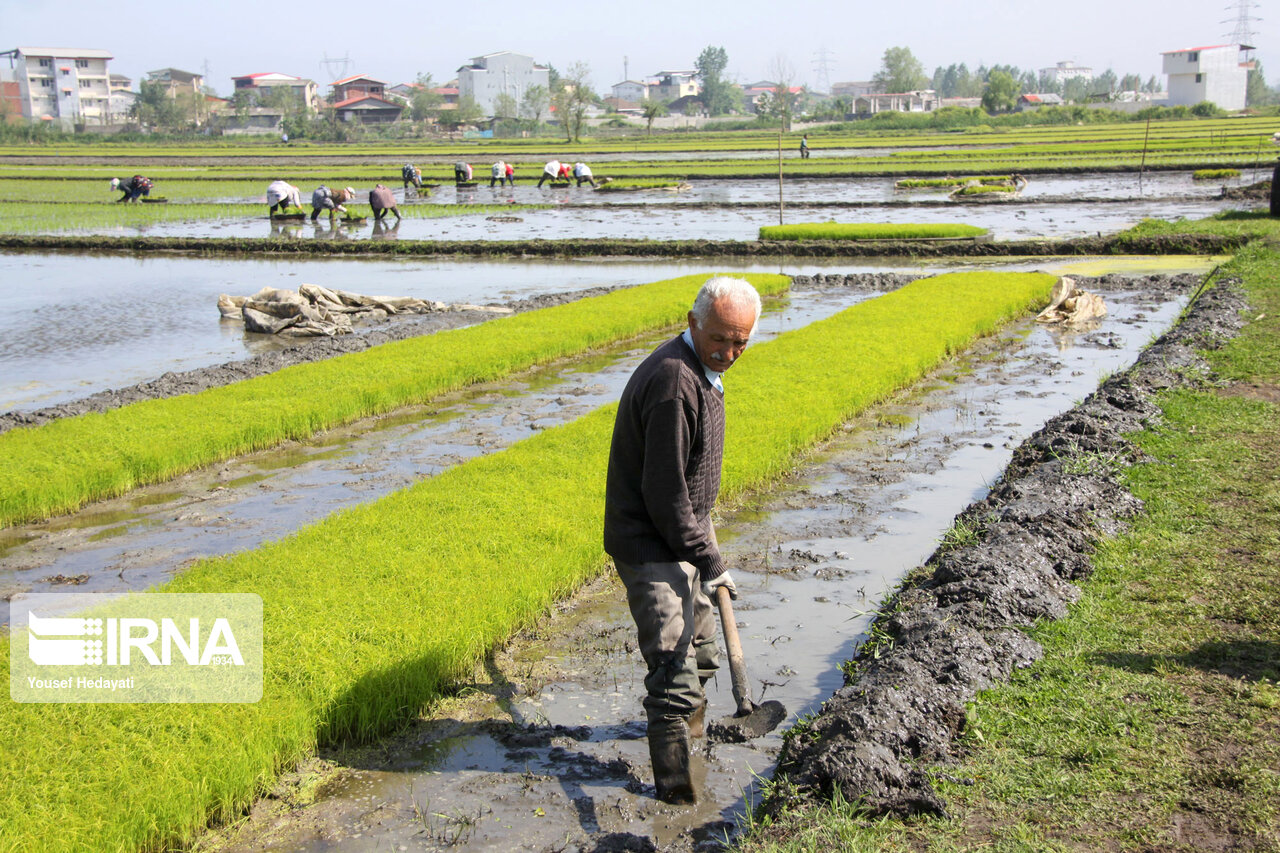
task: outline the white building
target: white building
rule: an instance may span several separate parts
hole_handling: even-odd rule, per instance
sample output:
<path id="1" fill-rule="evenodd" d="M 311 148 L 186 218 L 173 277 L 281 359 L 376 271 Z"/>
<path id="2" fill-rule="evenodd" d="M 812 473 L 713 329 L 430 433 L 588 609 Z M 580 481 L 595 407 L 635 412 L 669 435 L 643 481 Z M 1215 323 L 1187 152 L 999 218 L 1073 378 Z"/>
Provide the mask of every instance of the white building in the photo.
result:
<path id="1" fill-rule="evenodd" d="M 629 80 L 612 85 L 611 89 L 613 98 L 621 101 L 637 103 L 648 100 L 649 84 L 637 81 Z"/>
<path id="2" fill-rule="evenodd" d="M 684 97 L 695 96 L 699 94 L 701 89 L 697 79 L 697 71 L 661 71 L 656 74 L 656 83 L 649 86 L 649 98 L 664 103 L 668 103 Z"/>
<path id="3" fill-rule="evenodd" d="M 1 53 L 0 57 L 7 57 L 18 87 L 22 114 L 27 119 L 56 121 L 66 130 L 77 124 L 105 125 L 110 119 L 110 95 L 108 63 L 114 56 L 106 50 L 79 48 L 18 47 Z"/>
<path id="4" fill-rule="evenodd" d="M 1079 66 L 1070 61 L 1060 61 L 1054 66 L 1040 69 L 1040 76 L 1056 84 L 1061 84 L 1071 79 L 1080 78 L 1087 82 L 1093 79 L 1094 75 L 1091 67 Z"/>
<path id="5" fill-rule="evenodd" d="M 507 51 L 503 51 L 473 58 L 470 63 L 458 69 L 458 89 L 460 98 L 470 96 L 487 116 L 495 115 L 495 98 L 504 93 L 510 95 L 518 107 L 528 90 L 536 85 L 550 90 L 548 67 L 534 63 L 532 57 Z"/>
<path id="6" fill-rule="evenodd" d="M 1231 44 L 1191 48 L 1163 52 L 1163 73 L 1168 76 L 1168 106 L 1193 105 L 1208 100 L 1222 109 L 1230 111 L 1243 110 L 1246 104 L 1248 76 L 1252 63 L 1243 57 L 1242 52 L 1254 49 L 1246 45 Z"/>

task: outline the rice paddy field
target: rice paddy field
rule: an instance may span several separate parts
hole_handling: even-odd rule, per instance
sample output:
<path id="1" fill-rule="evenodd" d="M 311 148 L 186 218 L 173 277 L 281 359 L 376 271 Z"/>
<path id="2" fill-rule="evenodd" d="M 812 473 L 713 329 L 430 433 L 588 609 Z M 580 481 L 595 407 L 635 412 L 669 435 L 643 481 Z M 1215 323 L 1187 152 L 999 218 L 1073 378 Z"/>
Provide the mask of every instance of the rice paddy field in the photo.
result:
<path id="1" fill-rule="evenodd" d="M 647 240 L 792 241 L 1051 239 L 1136 226 L 1134 234 L 1186 235 L 1190 216 L 1216 216 L 1200 228 L 1248 242 L 1267 231 L 1248 203 L 1220 198 L 1212 184 L 1243 186 L 1273 162 L 1274 119 L 1245 118 L 938 133 L 809 131 L 810 160 L 796 158 L 797 136 L 747 132 L 566 143 L 543 139 L 347 146 L 294 144 L 114 145 L 109 143 L 0 148 L 0 313 L 25 319 L 0 347 L 0 370 L 30 371 L 0 387 L 20 417 L 0 438 L 0 588 L 16 606 L 25 592 L 60 592 L 116 571 L 114 564 L 32 578 L 34 552 L 98 512 L 242 464 L 241 459 L 322 445 L 329 434 L 360 434 L 374 449 L 386 424 L 448 419 L 433 408 L 477 388 L 467 441 L 484 448 L 486 430 L 510 425 L 502 401 L 531 393 L 542 370 L 593 371 L 628 347 L 642 351 L 679 330 L 694 292 L 716 268 L 704 259 L 650 278 L 607 257 L 526 271 L 520 242 L 620 235 Z M 156 593 L 251 592 L 263 599 L 264 675 L 262 700 L 243 704 L 8 703 L 0 707 L 0 850 L 269 850 L 262 837 L 238 842 L 233 831 L 292 775 L 316 773 L 317 755 L 366 746 L 392 755 L 391 737 L 436 716 L 471 725 L 456 704 L 477 693 L 538 694 L 494 663 L 514 638 L 534 636 L 584 595 L 611 596 L 599 532 L 613 405 L 568 406 L 569 391 L 556 391 L 564 422 L 534 422 L 527 437 L 476 454 L 463 442 L 409 466 L 403 482 L 241 550 L 175 562 L 156 579 Z M 176 304 L 193 288 L 206 300 L 216 282 L 183 273 L 223 252 L 214 237 L 246 235 L 257 265 L 217 273 L 230 294 L 302 283 L 272 241 L 363 236 L 362 229 L 268 222 L 264 187 L 279 177 L 301 186 L 305 208 L 313 185 L 357 187 L 351 215 L 369 216 L 365 193 L 377 182 L 395 187 L 405 221 L 372 234 L 398 241 L 505 238 L 458 294 L 496 301 L 555 294 L 555 304 L 282 369 L 196 391 L 33 423 L 40 352 L 65 349 L 74 361 L 111 363 L 113 348 L 148 347 L 142 326 L 167 320 L 148 312 L 134 336 L 93 331 L 92 323 L 173 291 Z M 969 259 L 952 270 L 906 257 L 881 259 L 868 292 L 819 311 L 792 291 L 792 277 L 846 279 L 839 256 L 816 266 L 785 255 L 737 270 L 765 296 L 772 331 L 731 372 L 722 502 L 736 508 L 786 495 L 789 479 L 866 419 L 911 430 L 877 408 L 947 382 L 1039 334 L 1032 323 L 1067 261 Z M 636 733 L 543 709 L 508 722 L 562 751 L 526 774 L 530 789 L 584 763 L 572 741 L 635 741 Z M 420 803 L 411 794 L 406 833 L 381 839 L 469 849 L 501 844 L 474 826 L 522 819 L 500 810 L 473 819 L 443 804 Z M 396 283 L 422 274 L 419 266 L 347 259 L 341 284 L 367 293 L 431 295 Z M 944 201 L 937 190 L 1015 174 L 1029 177 L 1027 190 L 996 213 Z M 542 161 L 582 160 L 627 193 L 535 189 Z M 557 794 L 578 807 L 548 825 L 599 843 L 604 817 L 591 829 L 579 816 L 622 792 L 592 787 L 595 769 Z M 644 830 L 676 850 L 692 850 L 711 819 L 642 810 Z M 515 162 L 518 186 L 460 191 L 452 185 L 452 162 Z M 198 305 L 170 318 L 176 325 L 208 323 L 240 349 L 270 356 L 284 347 L 219 321 L 213 304 L 203 321 Z M 97 254 L 6 248 L 2 239 L 70 233 L 101 236 Z M 741 611 L 749 643 L 787 644 L 803 627 L 775 627 L 764 605 Z M 1116 304 L 1117 323 L 1171 322 L 1180 304 L 1164 293 L 1147 304 Z M 107 181 L 139 172 L 167 203 L 118 205 Z M 291 846 L 357 850 L 359 832 L 338 833 L 288 836 Z M 1159 270 L 1163 259 L 1096 258 L 1096 273 Z M 1061 369 L 1076 336 L 1063 336 L 1026 372 Z M 823 623 L 825 651 L 834 674 L 853 640 Z M 805 549 L 763 545 L 763 563 L 805 564 Z M 399 164 L 416 163 L 432 189 L 402 191 Z M 92 269 L 125 255 L 134 259 L 97 292 Z M 148 240 L 172 234 L 208 243 L 177 255 Z M 1106 325 L 1078 333 L 1093 348 L 1123 348 Z M 333 474 L 356 493 L 366 464 L 354 458 Z M 620 634 L 576 654 L 631 653 Z M 742 816 L 750 797 L 741 791 L 709 807 Z M 86 521 L 108 537 L 140 534 L 118 521 Z M 5 672 L 27 629 L 9 621 Z M 877 452 L 887 464 L 915 453 L 905 444 Z M 944 443 L 980 416 L 962 408 Z M 300 274 L 337 287 L 321 263 Z M 1201 258 L 1178 266 L 1206 271 L 1226 259 Z M 75 397 L 74 384 L 60 379 L 56 405 Z M 859 590 L 864 614 L 884 590 Z M 110 372 L 85 382 L 86 394 L 110 384 Z M 168 369 L 142 357 L 130 371 Z M 971 481 L 959 491 L 980 494 L 990 484 Z M 853 572 L 838 607 L 850 606 Z M 1090 379 L 1085 360 L 1069 372 Z M 781 665 L 761 680 L 787 678 Z"/>

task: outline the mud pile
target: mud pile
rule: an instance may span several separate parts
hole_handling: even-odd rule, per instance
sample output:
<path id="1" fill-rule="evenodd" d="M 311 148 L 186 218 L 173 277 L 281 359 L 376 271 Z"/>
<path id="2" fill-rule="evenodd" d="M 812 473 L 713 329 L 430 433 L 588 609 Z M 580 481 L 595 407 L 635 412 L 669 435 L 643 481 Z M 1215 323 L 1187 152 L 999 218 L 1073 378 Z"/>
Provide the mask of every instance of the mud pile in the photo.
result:
<path id="1" fill-rule="evenodd" d="M 1107 380 L 1079 406 L 1052 419 L 1019 447 L 996 488 L 957 517 L 956 534 L 943 544 L 882 609 L 842 686 L 813 720 L 788 733 L 775 779 L 780 782 L 765 809 L 774 812 L 804 797 L 830 797 L 835 790 L 874 814 L 945 814 L 945 806 L 920 767 L 949 760 L 965 722 L 965 704 L 979 692 L 1042 657 L 1042 648 L 1020 630 L 1040 620 L 1061 618 L 1081 593 L 1073 583 L 1091 574 L 1090 554 L 1097 539 L 1122 531 L 1128 519 L 1143 510 L 1141 502 L 1121 487 L 1116 473 L 1141 455 L 1123 435 L 1154 423 L 1160 414 L 1150 398 L 1156 391 L 1204 380 L 1208 368 L 1195 350 L 1216 348 L 1239 331 L 1244 300 L 1235 282 L 1223 282 L 1195 300 L 1181 323 L 1147 349 L 1130 369 Z M 1196 280 L 1188 275 L 1171 281 L 1184 288 Z"/>

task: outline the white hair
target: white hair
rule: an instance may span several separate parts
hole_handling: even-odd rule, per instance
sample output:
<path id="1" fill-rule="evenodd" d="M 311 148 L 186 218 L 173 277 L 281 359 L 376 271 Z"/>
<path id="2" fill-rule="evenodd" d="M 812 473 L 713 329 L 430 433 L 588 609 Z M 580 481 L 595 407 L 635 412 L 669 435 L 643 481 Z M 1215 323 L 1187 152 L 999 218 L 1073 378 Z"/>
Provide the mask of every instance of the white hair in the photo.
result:
<path id="1" fill-rule="evenodd" d="M 696 297 L 691 311 L 700 327 L 709 319 L 715 303 L 723 299 L 728 300 L 733 304 L 752 308 L 754 312 L 753 329 L 760 316 L 762 310 L 760 296 L 754 287 L 744 279 L 726 276 L 717 276 L 709 279 L 703 284 Z"/>

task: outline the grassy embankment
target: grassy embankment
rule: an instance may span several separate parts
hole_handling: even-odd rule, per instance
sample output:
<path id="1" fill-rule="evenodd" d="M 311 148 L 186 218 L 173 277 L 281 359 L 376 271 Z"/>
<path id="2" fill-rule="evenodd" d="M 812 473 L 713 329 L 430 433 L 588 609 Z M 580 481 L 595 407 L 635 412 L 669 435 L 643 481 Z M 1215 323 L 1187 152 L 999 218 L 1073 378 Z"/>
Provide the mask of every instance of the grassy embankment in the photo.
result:
<path id="1" fill-rule="evenodd" d="M 104 413 L 65 418 L 35 427 L 14 429 L 0 435 L 0 527 L 66 512 L 93 500 L 122 494 L 140 485 L 163 481 L 183 472 L 290 439 L 302 439 L 324 429 L 427 400 L 442 393 L 680 322 L 705 273 L 618 291 L 459 329 L 387 344 L 316 363 L 296 365 L 271 374 L 190 395 L 139 402 Z M 779 293 L 789 286 L 789 278 L 777 275 L 747 276 L 765 294 Z"/>
<path id="2" fill-rule="evenodd" d="M 1152 459 L 1122 473 L 1129 487 L 1147 506 L 1128 533 L 1102 544 L 1094 557 L 1096 570 L 1067 619 L 1032 631 L 1047 652 L 1044 660 L 972 703 L 961 762 L 933 771 L 951 812 L 947 819 L 869 820 L 843 802 L 797 811 L 774 825 L 761 826 L 738 848 L 746 853 L 827 849 L 858 851 L 1278 850 L 1280 843 L 1280 595 L 1275 573 L 1280 561 L 1280 435 L 1280 222 L 1262 216 L 1235 216 L 1201 222 L 1145 223 L 1145 230 L 1196 232 L 1246 228 L 1259 238 L 1212 276 L 1242 278 L 1251 305 L 1241 338 L 1206 356 L 1222 385 L 1161 394 L 1164 423 L 1132 438 Z"/>
<path id="3" fill-rule="evenodd" d="M 759 240 L 902 240 L 975 238 L 987 234 L 987 229 L 976 226 L 952 223 L 905 223 L 901 224 L 881 223 L 800 223 L 785 225 L 763 226 L 759 229 Z"/>
<path id="4" fill-rule="evenodd" d="M 1197 181 L 1208 180 L 1233 179 L 1241 176 L 1240 170 L 1228 168 L 1222 169 L 1200 169 L 1193 172 L 1192 178 Z"/>
<path id="5" fill-rule="evenodd" d="M 495 454 L 468 462 L 373 503 L 336 514 L 279 542 L 230 557 L 201 561 L 163 588 L 169 592 L 254 592 L 263 598 L 266 652 L 264 698 L 254 705 L 65 705 L 9 703 L 0 708 L 0 737 L 8 746 L 0 774 L 0 846 L 19 850 L 160 848 L 188 843 L 208 821 L 232 819 L 286 767 L 318 745 L 376 737 L 412 716 L 470 670 L 487 649 L 535 619 L 549 604 L 601 569 L 600 535 L 605 467 L 614 407 L 608 406 Z M 919 378 L 940 360 L 1046 300 L 1054 277 L 1042 274 L 962 273 L 925 279 L 753 348 L 734 369 L 722 494 L 729 501 L 785 472 L 799 453 L 863 407 Z M 834 386 L 828 380 L 835 369 L 843 380 Z"/>

